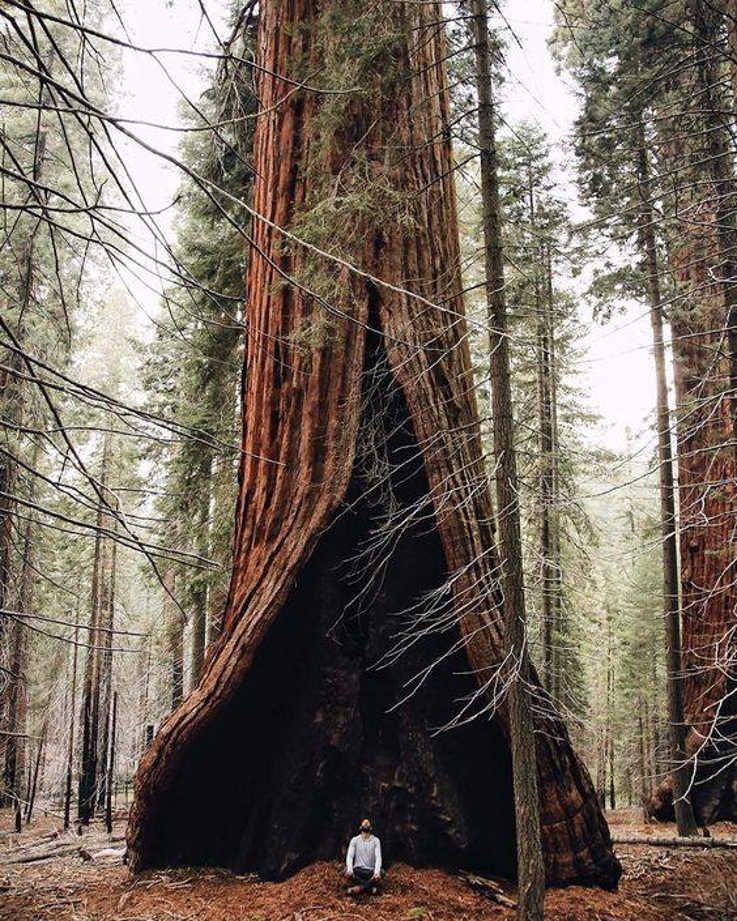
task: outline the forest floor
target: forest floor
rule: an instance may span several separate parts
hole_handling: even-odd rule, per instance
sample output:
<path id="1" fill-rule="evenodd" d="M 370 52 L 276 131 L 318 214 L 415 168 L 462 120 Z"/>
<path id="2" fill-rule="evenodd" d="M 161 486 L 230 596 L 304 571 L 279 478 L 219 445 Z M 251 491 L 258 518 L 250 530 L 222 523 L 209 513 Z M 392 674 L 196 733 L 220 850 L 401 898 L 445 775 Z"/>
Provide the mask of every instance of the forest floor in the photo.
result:
<path id="1" fill-rule="evenodd" d="M 345 894 L 345 884 L 339 864 L 321 863 L 307 867 L 285 882 L 273 883 L 213 870 L 181 869 L 132 877 L 122 860 L 125 816 L 117 818 L 111 841 L 98 826 L 81 835 L 53 836 L 61 824 L 57 818 L 41 815 L 19 835 L 13 834 L 10 811 L 0 811 L 0 921 L 299 921 L 508 921 L 515 912 L 486 899 L 453 874 L 434 869 L 417 870 L 403 865 L 392 866 L 382 895 L 355 900 Z M 617 894 L 577 887 L 547 892 L 545 918 L 554 921 L 737 921 L 737 851 L 619 844 L 616 850 L 625 870 Z M 644 825 L 633 809 L 608 813 L 614 836 L 675 834 L 673 825 Z M 711 829 L 714 836 L 737 840 L 737 826 L 724 823 Z M 44 854 L 55 848 L 61 853 L 24 863 L 10 863 L 20 857 Z M 514 888 L 504 885 L 506 896 L 514 898 Z"/>

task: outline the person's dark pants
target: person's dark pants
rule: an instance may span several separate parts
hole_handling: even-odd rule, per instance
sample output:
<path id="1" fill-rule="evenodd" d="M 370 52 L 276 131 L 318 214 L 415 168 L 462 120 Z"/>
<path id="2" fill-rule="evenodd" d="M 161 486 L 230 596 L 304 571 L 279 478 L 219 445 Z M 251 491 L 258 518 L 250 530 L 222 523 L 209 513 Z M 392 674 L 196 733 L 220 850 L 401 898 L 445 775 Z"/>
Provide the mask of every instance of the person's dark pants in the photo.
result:
<path id="1" fill-rule="evenodd" d="M 372 870 L 361 867 L 353 867 L 353 877 L 351 881 L 351 885 L 360 886 L 366 892 L 370 892 L 374 887 L 378 887 L 380 881 L 373 878 L 374 874 Z"/>

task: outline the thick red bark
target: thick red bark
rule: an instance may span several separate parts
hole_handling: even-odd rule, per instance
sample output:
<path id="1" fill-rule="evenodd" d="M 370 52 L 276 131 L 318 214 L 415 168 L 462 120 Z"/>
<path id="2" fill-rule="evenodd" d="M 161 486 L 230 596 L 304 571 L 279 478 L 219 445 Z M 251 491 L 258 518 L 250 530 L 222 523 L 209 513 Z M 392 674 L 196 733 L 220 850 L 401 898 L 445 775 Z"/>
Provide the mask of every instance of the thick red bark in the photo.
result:
<path id="1" fill-rule="evenodd" d="M 680 98 L 677 115 L 660 121 L 662 170 L 672 185 L 668 231 L 669 257 L 677 291 L 671 311 L 676 392 L 682 605 L 683 695 L 694 813 L 702 825 L 720 818 L 737 819 L 737 686 L 735 682 L 737 619 L 737 586 L 735 582 L 736 473 L 735 363 L 737 359 L 737 316 L 735 203 L 737 199 L 731 137 L 721 114 L 730 108 L 719 83 L 721 28 L 717 7 L 692 0 L 687 5 L 694 29 L 693 56 L 678 74 Z M 649 809 L 658 818 L 669 818 L 673 811 L 670 780 L 656 791 Z"/>
<path id="2" fill-rule="evenodd" d="M 462 297 L 440 4 L 378 3 L 369 13 L 359 4 L 295 0 L 261 4 L 258 89 L 261 106 L 255 141 L 255 221 L 249 269 L 243 448 L 232 582 L 220 638 L 197 688 L 163 726 L 141 762 L 127 838 L 134 869 L 175 862 L 226 863 L 280 877 L 312 859 L 336 856 L 361 813 L 372 813 L 390 859 L 461 864 L 489 872 L 514 873 L 514 826 L 505 715 L 479 718 L 456 730 L 434 734 L 478 689 L 503 654 L 491 504 L 481 446 Z M 547 874 L 550 882 L 615 885 L 620 871 L 588 775 L 572 750 L 560 719 L 540 720 L 537 742 Z M 326 243 L 362 268 L 360 273 L 335 266 L 285 239 L 275 225 L 310 233 L 304 217 L 320 200 L 324 225 L 338 229 Z M 293 81 L 319 72 L 322 55 L 356 63 L 346 83 L 368 90 L 337 98 L 295 88 Z M 404 523 L 380 553 L 389 560 L 372 586 L 377 564 L 354 562 L 386 524 L 387 514 Z M 413 644 L 404 656 L 390 657 L 399 631 L 410 626 L 406 611 L 415 605 Z M 393 710 L 413 676 L 436 659 L 438 664 L 407 702 Z M 374 38 L 369 66 L 351 59 L 354 36 Z M 447 618 L 422 637 L 419 628 L 430 624 L 429 598 L 442 605 Z M 346 221 L 342 206 L 353 196 L 363 202 L 367 183 L 376 195 Z M 329 307 L 304 287 L 324 286 L 328 275 Z"/>

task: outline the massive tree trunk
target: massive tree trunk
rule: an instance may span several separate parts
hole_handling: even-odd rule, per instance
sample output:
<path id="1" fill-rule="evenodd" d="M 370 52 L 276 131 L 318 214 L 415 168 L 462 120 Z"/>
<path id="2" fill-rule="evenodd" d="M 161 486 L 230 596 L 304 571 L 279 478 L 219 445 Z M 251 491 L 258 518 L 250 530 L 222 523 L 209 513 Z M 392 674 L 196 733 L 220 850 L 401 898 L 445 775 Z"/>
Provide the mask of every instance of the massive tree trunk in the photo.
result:
<path id="1" fill-rule="evenodd" d="M 672 184 L 668 210 L 672 217 L 668 229 L 669 258 L 678 291 L 671 314 L 678 418 L 677 427 L 682 599 L 683 701 L 687 728 L 686 751 L 695 760 L 690 766 L 693 779 L 692 803 L 697 821 L 703 825 L 721 818 L 737 819 L 737 686 L 735 679 L 737 608 L 735 537 L 737 506 L 735 502 L 735 372 L 737 321 L 735 311 L 735 204 L 737 200 L 730 135 L 720 113 L 730 108 L 720 88 L 722 38 L 716 8 L 699 2 L 686 4 L 695 29 L 691 56 L 681 69 L 673 106 L 660 121 L 662 171 Z M 672 816 L 672 785 L 669 781 L 658 788 L 649 809 L 658 819 Z"/>
<path id="2" fill-rule="evenodd" d="M 336 857 L 361 814 L 372 814 L 390 860 L 461 865 L 481 871 L 514 874 L 515 832 L 506 713 L 486 713 L 486 682 L 505 652 L 490 499 L 484 468 L 462 297 L 440 3 L 406 4 L 269 0 L 261 5 L 257 88 L 261 107 L 255 139 L 255 219 L 249 268 L 243 441 L 233 574 L 222 630 L 198 686 L 164 724 L 140 763 L 128 832 L 129 857 L 134 870 L 174 863 L 225 864 L 279 878 L 314 859 Z M 620 871 L 588 775 L 572 750 L 562 721 L 552 717 L 538 721 L 537 756 L 548 881 L 615 885 Z M 281 226 L 360 266 L 356 272 L 288 239 Z M 331 94 L 298 87 L 322 73 Z M 459 726 L 436 733 L 460 714 Z"/>

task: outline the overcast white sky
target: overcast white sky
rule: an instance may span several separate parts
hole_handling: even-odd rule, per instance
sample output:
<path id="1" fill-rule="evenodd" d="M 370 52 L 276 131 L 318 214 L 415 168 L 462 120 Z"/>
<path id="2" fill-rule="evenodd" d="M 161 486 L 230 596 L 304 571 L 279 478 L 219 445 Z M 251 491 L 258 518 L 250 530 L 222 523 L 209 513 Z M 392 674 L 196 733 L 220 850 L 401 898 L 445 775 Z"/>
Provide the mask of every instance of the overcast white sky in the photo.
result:
<path id="1" fill-rule="evenodd" d="M 593 328 L 580 369 L 590 393 L 592 406 L 606 421 L 599 438 L 614 449 L 624 449 L 627 429 L 641 434 L 652 408 L 654 390 L 648 317 L 641 310 L 631 309 L 608 325 Z M 572 157 L 566 153 L 566 144 L 578 106 L 574 90 L 556 71 L 546 43 L 554 20 L 552 0 L 508 0 L 502 8 L 522 47 L 513 39 L 508 40 L 507 61 L 509 74 L 504 91 L 504 104 L 509 121 L 525 120 L 539 122 L 558 149 L 560 168 L 569 175 Z M 147 46 L 201 49 L 212 45 L 208 26 L 200 21 L 198 0 L 176 0 L 172 7 L 164 0 L 125 0 L 125 20 L 134 42 Z M 124 115 L 147 121 L 173 125 L 179 123 L 179 93 L 154 61 L 145 56 L 126 53 L 121 85 L 125 88 L 118 106 Z M 175 168 L 129 144 L 127 151 L 128 162 L 149 208 L 165 208 L 175 197 L 179 178 Z M 173 54 L 165 58 L 174 80 L 196 99 L 202 65 L 197 59 Z M 158 148 L 174 153 L 180 136 L 172 132 L 137 127 L 136 132 Z M 137 283 L 134 288 L 146 314 L 156 311 L 156 295 Z M 207 8 L 224 35 L 222 0 L 208 0 Z M 171 234 L 170 218 L 162 215 L 161 224 Z M 565 186 L 574 195 L 568 181 Z"/>

